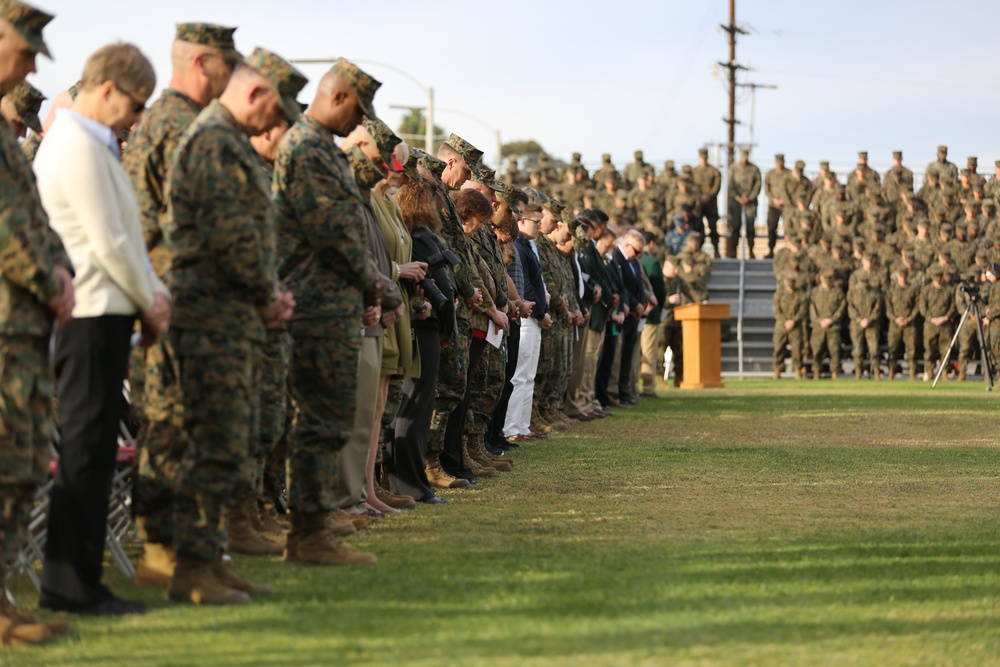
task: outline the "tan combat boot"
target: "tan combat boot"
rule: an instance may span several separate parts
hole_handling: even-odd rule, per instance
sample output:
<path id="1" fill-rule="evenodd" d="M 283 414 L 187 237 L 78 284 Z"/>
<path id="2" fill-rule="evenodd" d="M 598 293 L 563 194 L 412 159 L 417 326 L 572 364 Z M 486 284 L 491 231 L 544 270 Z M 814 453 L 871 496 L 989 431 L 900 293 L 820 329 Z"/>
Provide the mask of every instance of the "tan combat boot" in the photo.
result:
<path id="1" fill-rule="evenodd" d="M 255 529 L 251 516 L 251 510 L 256 511 L 256 500 L 237 500 L 230 508 L 228 513 L 229 525 L 229 534 L 228 551 L 235 553 L 258 556 L 282 555 L 282 545 L 267 539 Z"/>
<path id="2" fill-rule="evenodd" d="M 497 470 L 491 466 L 483 464 L 473 459 L 470 453 L 466 441 L 462 447 L 464 464 L 469 468 L 474 476 L 479 477 L 493 477 L 498 474 Z"/>
<path id="3" fill-rule="evenodd" d="M 468 481 L 464 479 L 457 478 L 444 471 L 440 464 L 440 451 L 428 451 L 426 455 L 426 474 L 429 483 L 432 487 L 441 489 L 456 488 L 468 488 L 470 485 Z"/>
<path id="4" fill-rule="evenodd" d="M 855 379 L 861 379 L 863 374 L 863 365 L 859 362 L 855 362 L 854 367 Z"/>
<path id="5" fill-rule="evenodd" d="M 917 374 L 917 370 L 916 365 L 911 363 L 909 366 L 909 380 L 916 380 Z"/>
<path id="6" fill-rule="evenodd" d="M 52 640 L 55 636 L 46 624 L 40 622 L 34 623 L 24 623 L 4 609 L 0 611 L 0 646 L 31 646 L 44 644 Z"/>
<path id="7" fill-rule="evenodd" d="M 231 587 L 219 579 L 215 570 L 215 563 L 192 557 L 178 555 L 176 569 L 168 587 L 168 600 L 201 604 L 240 605 L 251 603 L 251 598 L 248 593 Z"/>
<path id="8" fill-rule="evenodd" d="M 530 430 L 546 433 L 551 433 L 555 430 L 555 426 L 546 421 L 541 415 L 537 409 L 533 409 L 531 414 L 530 425 Z"/>
<path id="9" fill-rule="evenodd" d="M 6 617 L 11 619 L 18 623 L 20 627 L 29 626 L 44 626 L 52 636 L 59 636 L 69 634 L 70 630 L 69 624 L 64 621 L 43 621 L 23 611 L 7 599 L 6 596 L 0 593 L 0 616 Z M 1 639 L 0 645 L 3 645 Z"/>
<path id="10" fill-rule="evenodd" d="M 292 516 L 292 526 L 284 556 L 285 561 L 313 565 L 363 565 L 378 563 L 375 555 L 342 545 L 327 531 L 325 512 L 306 515 L 295 512 Z"/>
<path id="11" fill-rule="evenodd" d="M 385 488 L 376 480 L 374 484 L 377 499 L 389 506 L 395 509 L 412 509 L 416 508 L 416 503 L 415 499 L 407 495 L 397 494 Z"/>
<path id="12" fill-rule="evenodd" d="M 222 583 L 233 589 L 247 593 L 252 597 L 271 595 L 275 592 L 271 586 L 264 584 L 254 584 L 242 578 L 235 573 L 231 560 L 221 558 L 212 564 L 213 571 L 217 579 Z"/>
<path id="13" fill-rule="evenodd" d="M 263 507 L 264 513 L 268 515 L 274 523 L 277 523 L 286 533 L 290 528 L 290 523 L 285 513 L 281 511 L 272 503 L 265 503 Z"/>
<path id="14" fill-rule="evenodd" d="M 775 366 L 773 372 L 773 379 L 778 380 L 776 379 L 780 379 L 781 375 L 781 368 L 777 366 Z"/>
<path id="15" fill-rule="evenodd" d="M 328 515 L 327 526 L 328 530 L 334 535 L 339 536 L 346 536 L 355 534 L 358 530 L 350 519 L 350 516 L 345 512 L 339 511 L 337 512 L 332 512 Z"/>
<path id="16" fill-rule="evenodd" d="M 269 541 L 279 545 L 284 545 L 286 530 L 281 527 L 277 522 L 272 522 L 271 518 L 258 503 L 252 502 L 247 508 L 253 526 L 257 533 Z"/>
<path id="17" fill-rule="evenodd" d="M 497 456 L 493 454 L 485 447 L 483 435 L 477 435 L 468 437 L 468 445 L 471 456 L 478 461 L 481 461 L 499 471 L 508 471 L 514 467 L 514 460 L 510 458 Z"/>
<path id="18" fill-rule="evenodd" d="M 881 376 L 881 370 L 879 364 L 873 362 L 872 367 L 872 375 L 874 380 L 880 380 Z"/>
<path id="19" fill-rule="evenodd" d="M 137 586 L 161 588 L 165 589 L 169 584 L 176 566 L 176 555 L 171 546 L 149 542 L 143 545 L 143 552 L 136 565 L 133 581 Z"/>

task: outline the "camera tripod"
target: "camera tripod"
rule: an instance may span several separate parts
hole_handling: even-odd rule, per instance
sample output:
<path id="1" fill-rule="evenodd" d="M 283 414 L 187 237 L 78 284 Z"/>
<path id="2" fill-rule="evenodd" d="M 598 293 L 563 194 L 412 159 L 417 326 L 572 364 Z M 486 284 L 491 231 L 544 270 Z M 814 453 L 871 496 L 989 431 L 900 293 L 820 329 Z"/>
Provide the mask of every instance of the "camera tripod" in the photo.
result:
<path id="1" fill-rule="evenodd" d="M 987 384 L 986 391 L 992 391 L 993 381 L 983 329 L 979 306 L 979 294 L 969 294 L 969 302 L 962 316 L 947 350 L 939 365 L 931 389 L 935 388 L 950 358 L 951 353 L 961 332 L 962 328 L 971 311 L 975 319 L 984 379 Z"/>

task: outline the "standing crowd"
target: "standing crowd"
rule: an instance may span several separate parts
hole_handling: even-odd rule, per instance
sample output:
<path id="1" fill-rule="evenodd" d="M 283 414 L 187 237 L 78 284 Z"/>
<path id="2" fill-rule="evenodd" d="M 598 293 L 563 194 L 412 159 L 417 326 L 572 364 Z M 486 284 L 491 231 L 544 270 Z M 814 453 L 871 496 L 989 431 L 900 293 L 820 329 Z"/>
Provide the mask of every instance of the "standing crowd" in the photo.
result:
<path id="1" fill-rule="evenodd" d="M 505 451 L 581 421 L 595 420 L 655 392 L 660 357 L 671 346 L 680 378 L 680 334 L 673 307 L 701 300 L 711 263 L 696 233 L 677 238 L 676 256 L 657 259 L 664 239 L 631 227 L 614 227 L 600 208 L 567 207 L 559 198 L 497 180 L 476 148 L 454 133 L 433 155 L 404 144 L 377 116 L 372 102 L 381 83 L 343 58 L 323 75 L 310 105 L 296 101 L 308 79 L 279 55 L 259 47 L 245 57 L 234 48 L 234 28 L 198 23 L 177 25 L 169 87 L 146 108 L 157 84 L 153 68 L 138 47 L 123 43 L 105 45 L 88 58 L 79 81 L 55 99 L 44 124 L 37 119 L 42 96 L 23 81 L 47 49 L 41 33 L 53 17 L 16 0 L 0 0 L 0 90 L 6 123 L 0 124 L 1 293 L 0 440 L 0 580 L 21 542 L 35 489 L 48 475 L 56 420 L 59 436 L 40 599 L 42 609 L 111 615 L 143 613 L 144 604 L 115 596 L 101 580 L 108 497 L 121 419 L 137 425 L 139 449 L 132 502 L 143 543 L 134 578 L 138 585 L 163 588 L 169 600 L 202 604 L 245 604 L 273 589 L 240 577 L 227 554 L 282 555 L 284 562 L 318 566 L 374 565 L 377 556 L 345 545 L 341 539 L 401 509 L 448 502 L 437 490 L 465 488 L 515 466 Z M 40 644 L 68 631 L 66 624 L 42 621 L 0 601 L 0 644 Z"/>

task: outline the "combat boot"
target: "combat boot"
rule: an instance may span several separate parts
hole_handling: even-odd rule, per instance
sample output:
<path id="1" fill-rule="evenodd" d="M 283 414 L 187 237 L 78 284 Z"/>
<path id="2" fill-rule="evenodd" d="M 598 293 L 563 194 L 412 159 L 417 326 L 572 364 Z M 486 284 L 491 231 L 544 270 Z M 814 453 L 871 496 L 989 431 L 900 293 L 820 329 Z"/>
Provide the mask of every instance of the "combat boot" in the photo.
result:
<path id="1" fill-rule="evenodd" d="M 282 551 L 281 544 L 273 542 L 260 535 L 254 527 L 250 514 L 251 506 L 256 511 L 256 501 L 252 500 L 237 500 L 230 508 L 228 512 L 229 526 L 229 535 L 228 550 L 235 553 L 258 556 L 281 555 Z"/>
<path id="2" fill-rule="evenodd" d="M 358 532 L 348 514 L 342 511 L 332 512 L 328 515 L 327 528 L 333 535 L 340 536 L 345 536 L 352 535 Z M 287 542 L 287 533 L 286 535 L 286 544 Z"/>
<path id="3" fill-rule="evenodd" d="M 168 600 L 198 604 L 243 605 L 252 602 L 249 593 L 231 587 L 219 579 L 215 570 L 215 563 L 193 557 L 178 555 L 176 569 L 168 587 Z"/>
<path id="4" fill-rule="evenodd" d="M 530 429 L 533 431 L 545 433 L 551 433 L 556 429 L 553 425 L 549 423 L 543 418 L 538 410 L 533 409 L 530 421 Z"/>
<path id="5" fill-rule="evenodd" d="M 463 443 L 462 449 L 463 453 L 463 462 L 470 470 L 475 477 L 493 477 L 498 474 L 497 470 L 491 466 L 483 464 L 472 458 L 468 448 L 467 443 Z"/>
<path id="6" fill-rule="evenodd" d="M 7 599 L 5 595 L 0 594 L 0 615 L 11 619 L 18 623 L 20 627 L 27 626 L 35 626 L 40 625 L 45 627 L 52 636 L 59 636 L 69 634 L 70 630 L 69 624 L 64 621 L 43 621 L 23 611 Z M 0 640 L 0 645 L 2 645 L 2 640 Z"/>
<path id="7" fill-rule="evenodd" d="M 416 506 L 416 500 L 410 496 L 406 495 L 397 494 L 385 488 L 376 480 L 374 483 L 375 492 L 378 500 L 395 509 L 414 509 Z"/>
<path id="8" fill-rule="evenodd" d="M 468 437 L 467 444 L 470 454 L 474 459 L 483 463 L 501 472 L 511 470 L 514 465 L 514 460 L 506 457 L 498 456 L 493 454 L 485 447 L 484 440 L 484 436 L 480 435 Z"/>
<path id="9" fill-rule="evenodd" d="M 854 366 L 855 379 L 861 379 L 863 375 L 863 364 L 859 361 L 855 361 Z"/>
<path id="10" fill-rule="evenodd" d="M 292 515 L 292 527 L 289 533 L 288 542 L 284 556 L 284 561 L 313 565 L 364 565 L 377 563 L 376 555 L 339 544 L 326 528 L 326 513 L 302 514 L 295 511 Z"/>
<path id="11" fill-rule="evenodd" d="M 960 368 L 957 378 L 958 381 L 965 381 L 967 377 L 967 372 L 966 368 Z"/>
<path id="12" fill-rule="evenodd" d="M 147 542 L 143 547 L 143 552 L 136 565 L 133 581 L 137 586 L 161 588 L 165 589 L 169 584 L 176 566 L 176 554 L 172 548 L 162 544 Z"/>
<path id="13" fill-rule="evenodd" d="M 774 380 L 780 379 L 781 375 L 781 367 L 777 366 L 775 366 L 773 372 L 773 379 L 776 379 Z"/>
<path id="14" fill-rule="evenodd" d="M 30 623 L 25 623 L 5 609 L 0 611 L 0 646 L 25 646 L 42 645 L 52 640 L 55 636 L 48 626 L 42 622 Z"/>
<path id="15" fill-rule="evenodd" d="M 264 512 L 270 517 L 272 521 L 280 526 L 282 530 L 286 531 L 290 529 L 290 524 L 286 515 L 283 511 L 279 511 L 275 505 L 271 503 L 265 503 L 263 507 Z"/>
<path id="16" fill-rule="evenodd" d="M 917 374 L 917 369 L 915 364 L 909 364 L 909 380 L 916 380 Z"/>
<path id="17" fill-rule="evenodd" d="M 895 379 L 896 373 L 896 363 L 894 359 L 890 359 L 888 364 L 887 373 L 887 379 L 891 381 Z"/>
<path id="18" fill-rule="evenodd" d="M 235 573 L 231 560 L 225 558 L 221 558 L 212 564 L 213 571 L 217 579 L 222 583 L 235 590 L 244 592 L 253 597 L 271 595 L 275 592 L 271 586 L 264 584 L 254 584 L 242 578 Z"/>
<path id="19" fill-rule="evenodd" d="M 879 364 L 873 362 L 872 367 L 872 375 L 874 380 L 880 380 L 881 376 L 881 370 Z"/>
<path id="20" fill-rule="evenodd" d="M 441 489 L 456 488 L 467 488 L 471 486 L 468 480 L 452 476 L 443 469 L 440 464 L 440 451 L 428 451 L 426 455 L 426 475 L 429 483 L 432 487 Z"/>
<path id="21" fill-rule="evenodd" d="M 279 545 L 283 545 L 285 540 L 285 530 L 276 523 L 271 521 L 269 516 L 258 503 L 254 502 L 248 506 L 247 510 L 250 515 L 252 525 L 255 531 L 262 537 L 269 541 Z"/>

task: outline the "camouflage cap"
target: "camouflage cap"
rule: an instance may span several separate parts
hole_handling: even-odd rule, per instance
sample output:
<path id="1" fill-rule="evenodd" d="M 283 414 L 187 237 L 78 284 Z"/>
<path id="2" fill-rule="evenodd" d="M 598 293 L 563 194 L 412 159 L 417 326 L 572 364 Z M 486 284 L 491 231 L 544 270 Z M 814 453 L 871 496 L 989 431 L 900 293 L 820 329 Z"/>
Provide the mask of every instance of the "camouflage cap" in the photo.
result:
<path id="1" fill-rule="evenodd" d="M 667 171 L 671 171 L 675 169 L 675 161 L 673 160 L 667 160 L 664 164 L 665 168 Z"/>
<path id="2" fill-rule="evenodd" d="M 778 162 L 784 163 L 785 159 L 785 157 L 783 153 L 778 153 L 773 157 L 775 157 L 775 161 Z"/>
<path id="3" fill-rule="evenodd" d="M 831 266 L 823 269 L 820 273 L 820 278 L 826 279 L 830 281 L 834 280 L 836 276 L 835 270 Z"/>
<path id="4" fill-rule="evenodd" d="M 365 117 L 362 124 L 375 141 L 379 149 L 383 162 L 387 165 L 392 165 L 393 161 L 392 156 L 394 149 L 403 141 L 384 122 L 377 118 Z"/>
<path id="5" fill-rule="evenodd" d="M 558 218 L 561 216 L 566 207 L 561 202 L 554 198 L 550 198 L 541 205 L 550 212 L 554 216 Z"/>
<path id="6" fill-rule="evenodd" d="M 28 43 L 31 48 L 36 52 L 51 58 L 49 50 L 42 37 L 42 29 L 53 20 L 54 16 L 16 0 L 0 0 L 0 19 L 7 21 Z"/>
<path id="7" fill-rule="evenodd" d="M 937 153 L 940 154 L 946 154 L 949 148 L 945 145 L 939 145 L 937 148 Z"/>
<path id="8" fill-rule="evenodd" d="M 985 209 L 994 209 L 996 205 L 994 199 L 987 199 L 981 202 L 981 206 Z"/>
<path id="9" fill-rule="evenodd" d="M 634 156 L 635 160 L 639 161 L 643 160 L 644 154 L 642 150 L 638 150 L 634 151 Z"/>
<path id="10" fill-rule="evenodd" d="M 572 161 L 574 164 L 578 164 L 581 162 L 582 158 L 582 154 L 578 152 L 574 152 L 572 155 Z"/>
<path id="11" fill-rule="evenodd" d="M 818 163 L 821 169 L 829 170 L 830 162 L 828 161 L 822 161 Z"/>
<path id="12" fill-rule="evenodd" d="M 440 180 L 447 163 L 421 150 L 417 149 L 415 150 L 418 160 L 418 164 L 422 165 L 429 171 L 439 180 Z"/>
<path id="13" fill-rule="evenodd" d="M 523 196 L 523 192 L 517 188 L 509 184 L 498 181 L 497 182 L 501 189 L 498 192 L 499 199 L 512 211 L 517 212 L 518 210 L 518 201 L 521 196 Z"/>
<path id="14" fill-rule="evenodd" d="M 704 148 L 699 148 L 698 153 L 699 157 L 705 157 L 707 158 L 709 153 L 708 149 L 703 147 Z"/>
<path id="15" fill-rule="evenodd" d="M 301 107 L 295 98 L 308 82 L 307 78 L 292 65 L 279 56 L 265 49 L 257 47 L 244 62 L 270 81 L 275 87 L 279 95 L 282 109 L 289 123 L 293 123 L 298 120 L 301 115 Z"/>
<path id="16" fill-rule="evenodd" d="M 795 164 L 795 169 L 800 170 L 800 171 L 805 169 L 805 162 L 801 160 L 797 160 Z"/>
<path id="17" fill-rule="evenodd" d="M 355 180 L 360 187 L 369 189 L 385 177 L 385 170 L 381 167 L 373 162 L 364 152 L 360 145 L 355 144 L 347 153 L 347 158 L 351 166 Z"/>
<path id="18" fill-rule="evenodd" d="M 1000 167 L 1000 159 L 996 160 L 995 161 L 995 165 L 996 167 Z"/>
<path id="19" fill-rule="evenodd" d="M 418 162 L 417 149 L 411 148 L 410 155 L 403 169 L 405 175 L 412 180 L 418 182 L 424 181 L 417 168 Z"/>
<path id="20" fill-rule="evenodd" d="M 605 154 L 602 154 L 602 162 L 606 163 L 610 163 L 611 161 L 611 155 L 607 153 L 603 153 Z"/>
<path id="21" fill-rule="evenodd" d="M 558 216 L 561 221 L 566 224 L 571 231 L 576 229 L 579 223 L 574 213 L 568 209 L 564 209 L 560 216 Z"/>
<path id="22" fill-rule="evenodd" d="M 692 169 L 691 165 L 685 164 L 684 166 L 683 164 L 681 171 L 682 175 L 689 176 L 693 173 L 693 169 Z"/>
<path id="23" fill-rule="evenodd" d="M 363 114 L 369 118 L 377 118 L 373 105 L 373 100 L 376 92 L 382 84 L 376 80 L 345 58 L 341 57 L 334 64 L 331 70 L 337 74 L 342 80 L 353 88 L 356 94 L 359 106 Z"/>
<path id="24" fill-rule="evenodd" d="M 858 154 L 859 160 L 862 160 L 867 161 L 868 157 L 868 152 L 866 151 L 859 151 Z"/>
<path id="25" fill-rule="evenodd" d="M 495 192 L 503 192 L 503 187 L 500 182 L 495 179 L 496 171 L 482 166 L 480 166 L 472 170 L 472 180 L 485 185 Z"/>
<path id="26" fill-rule="evenodd" d="M 969 156 L 967 159 L 967 163 L 970 165 L 977 165 L 978 163 L 978 158 L 975 156 Z"/>
<path id="27" fill-rule="evenodd" d="M 27 82 L 23 82 L 5 96 L 13 105 L 18 117 L 25 125 L 36 133 L 42 134 L 42 127 L 38 115 L 42 103 L 46 98 L 42 93 Z"/>
<path id="28" fill-rule="evenodd" d="M 751 148 L 748 146 L 744 146 L 740 148 L 740 154 L 742 155 L 749 156 L 751 152 Z"/>
<path id="29" fill-rule="evenodd" d="M 896 159 L 901 160 L 903 156 L 902 151 L 893 151 L 892 154 L 893 158 Z"/>
<path id="30" fill-rule="evenodd" d="M 478 166 L 483 156 L 483 152 L 453 132 L 445 143 L 459 153 L 465 161 L 470 170 Z"/>
<path id="31" fill-rule="evenodd" d="M 242 60 L 242 55 L 236 50 L 233 37 L 237 28 L 203 23 L 178 23 L 176 27 L 175 40 L 211 47 L 219 50 L 227 57 Z"/>

